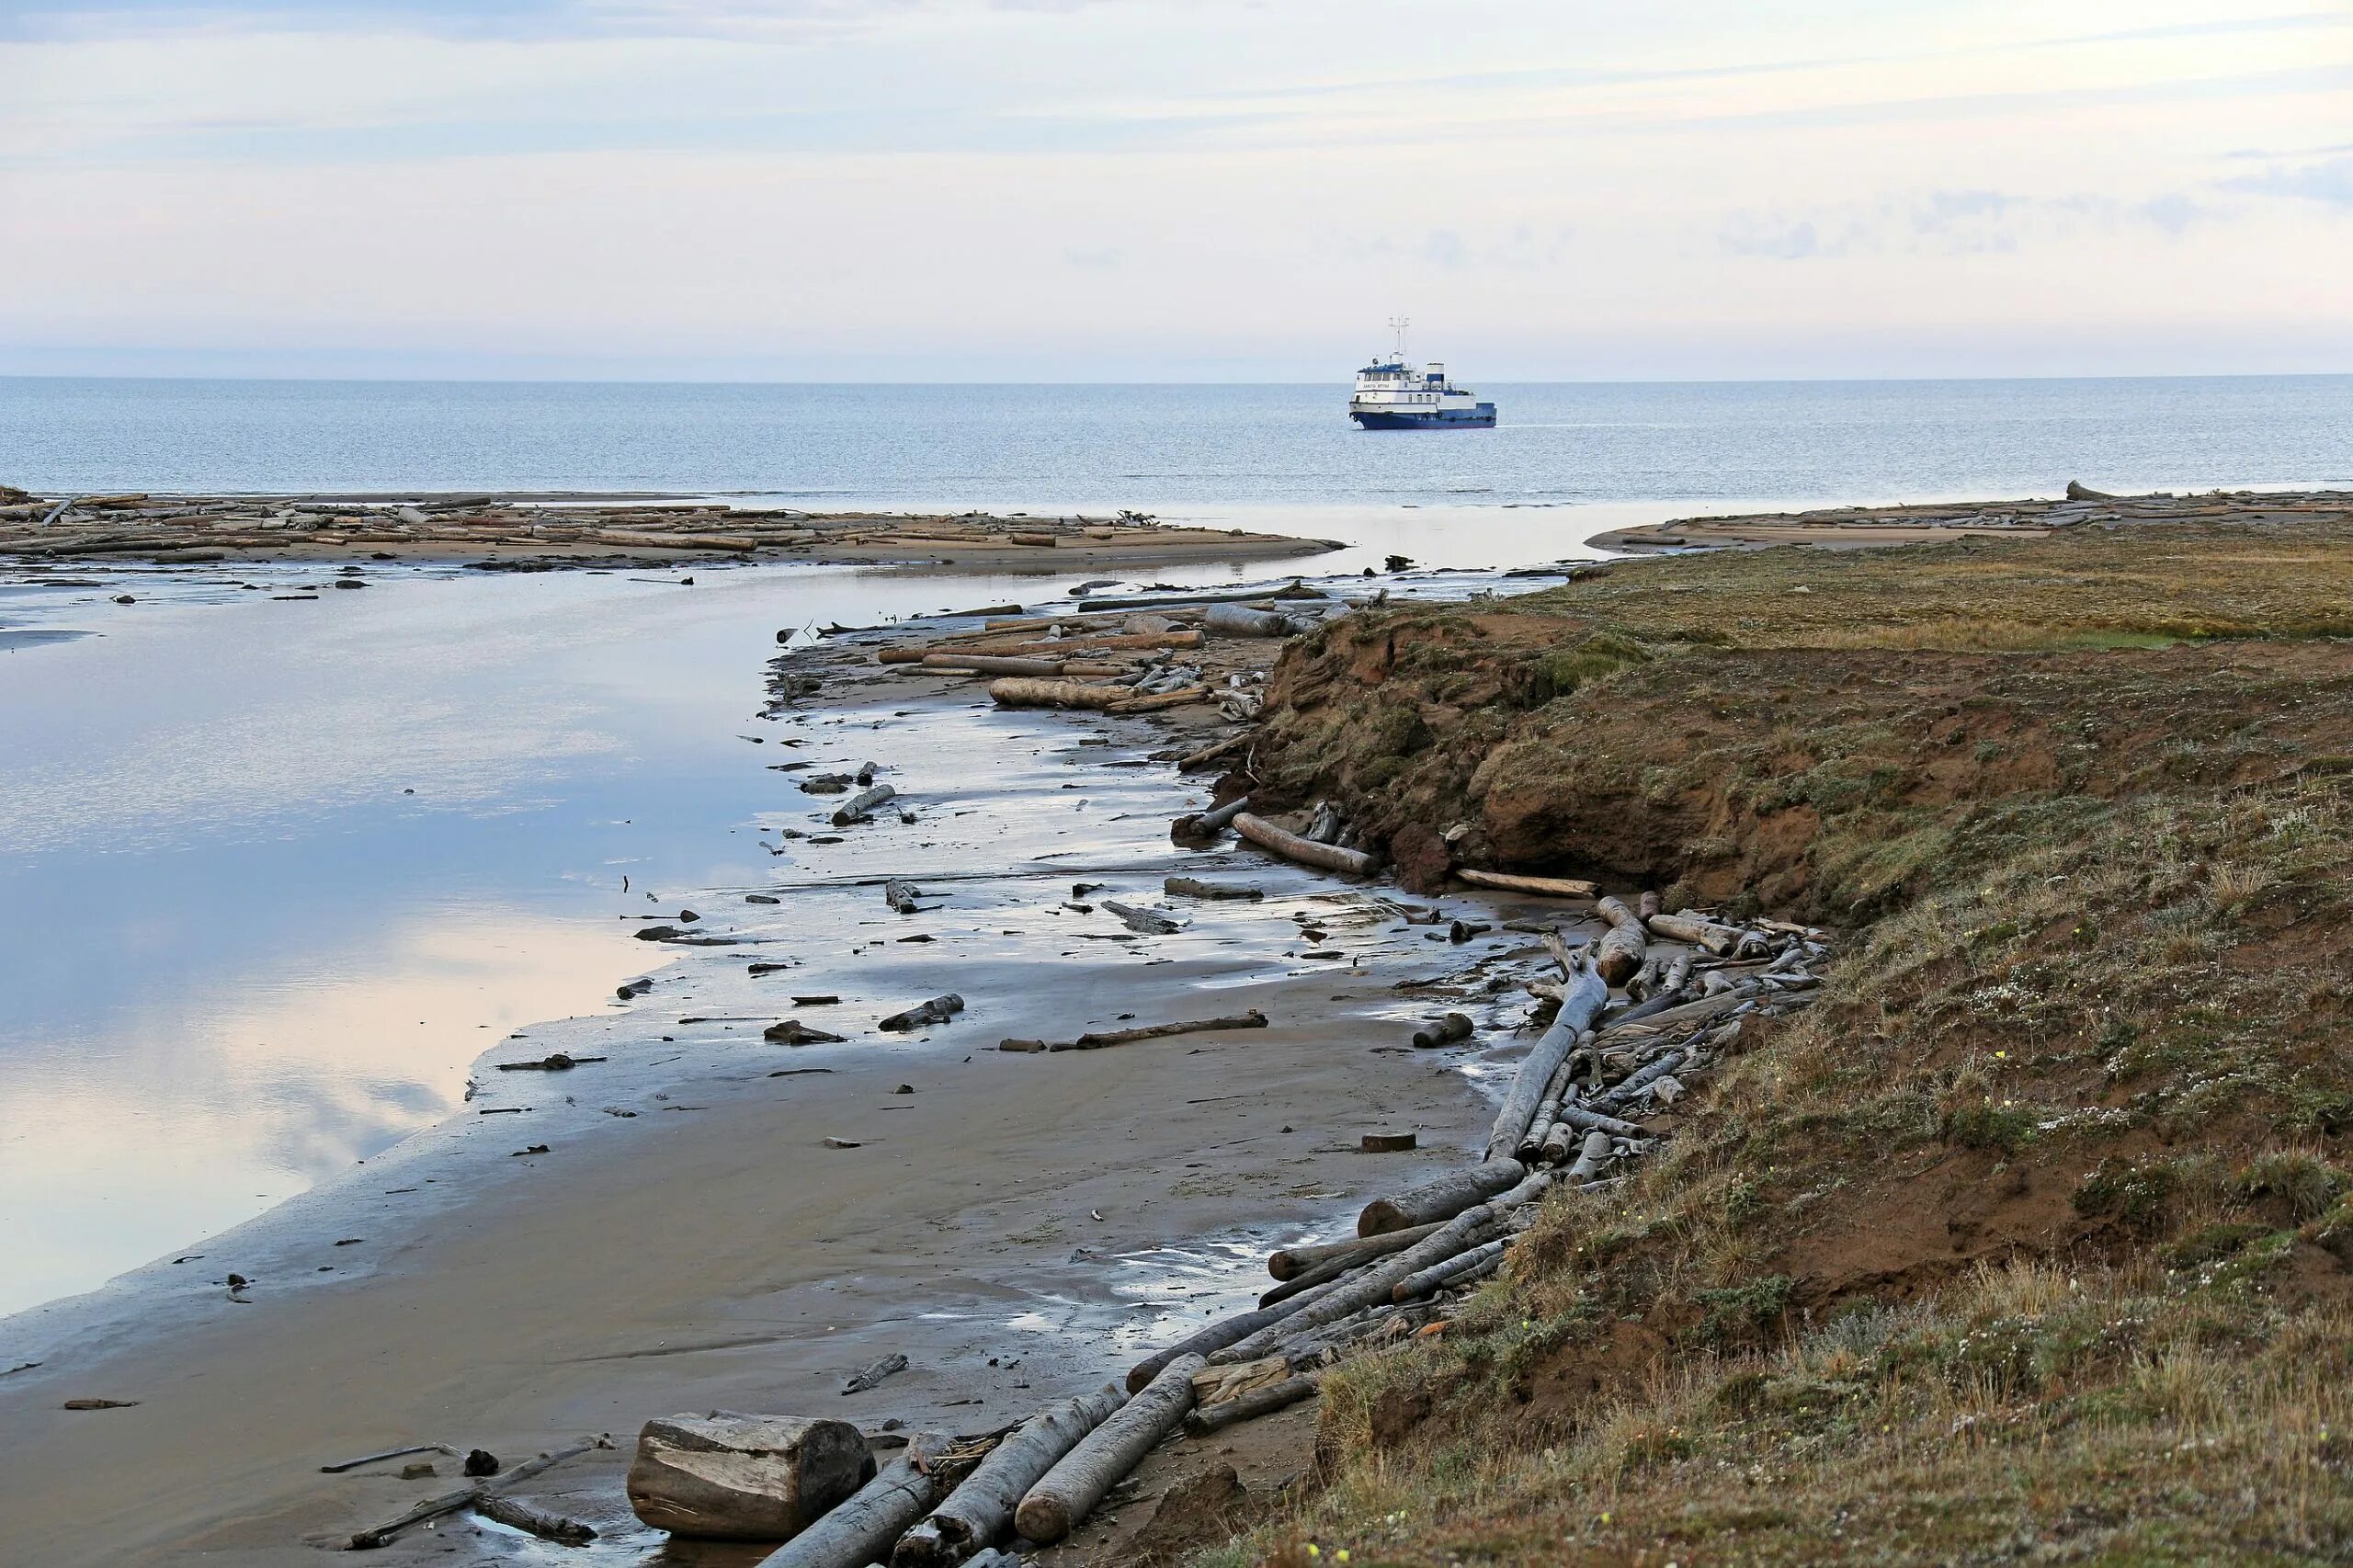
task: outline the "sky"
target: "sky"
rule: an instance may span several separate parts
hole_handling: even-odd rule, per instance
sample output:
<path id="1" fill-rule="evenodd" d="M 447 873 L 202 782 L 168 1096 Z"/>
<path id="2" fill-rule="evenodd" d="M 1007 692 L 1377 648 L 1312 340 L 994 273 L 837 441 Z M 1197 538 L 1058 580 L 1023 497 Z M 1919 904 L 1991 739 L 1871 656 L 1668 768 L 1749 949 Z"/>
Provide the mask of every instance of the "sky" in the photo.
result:
<path id="1" fill-rule="evenodd" d="M 1388 345 L 1391 316 L 1411 317 L 1413 349 L 1476 381 L 2353 371 L 2353 5 L 2222 0 L 515 0 L 503 4 L 0 0 L 0 373 L 861 381 L 1333 381 Z"/>

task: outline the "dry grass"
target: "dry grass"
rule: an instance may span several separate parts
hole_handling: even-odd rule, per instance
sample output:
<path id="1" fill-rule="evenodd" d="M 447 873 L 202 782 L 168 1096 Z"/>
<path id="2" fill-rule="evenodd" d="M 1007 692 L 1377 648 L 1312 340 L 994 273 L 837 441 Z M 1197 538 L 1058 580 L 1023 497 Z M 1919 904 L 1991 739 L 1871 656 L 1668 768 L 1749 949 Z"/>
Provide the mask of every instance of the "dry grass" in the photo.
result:
<path id="1" fill-rule="evenodd" d="M 1703 1089 L 1665 1155 L 1619 1193 L 1556 1201 L 1507 1276 L 1475 1297 L 1443 1340 L 1355 1368 L 1326 1389 L 1324 1494 L 1209 1562 L 1377 1564 L 1727 1562 L 2345 1562 L 2353 1550 L 2353 665 L 2328 645 L 2140 647 L 2137 638 L 2325 635 L 2352 583 L 2353 539 L 2184 529 L 1830 558 L 1788 551 L 1622 567 L 1532 639 L 1505 623 L 1439 618 L 1395 641 L 1378 697 L 1432 730 L 1387 783 L 1355 797 L 1475 813 L 1487 842 L 1552 843 L 1574 861 L 1601 835 L 1644 835 L 1665 880 L 1732 865 L 1752 889 L 1764 869 L 1853 929 L 1815 1008 L 1752 1037 Z M 1514 709 L 1499 699 L 1547 644 L 1586 660 L 1585 679 Z M 1938 653 L 2020 635 L 2114 641 L 2108 652 Z M 1713 616 L 1746 637 L 1813 640 L 1751 650 L 1670 645 Z M 1756 597 L 1773 577 L 1807 574 L 1798 619 L 1768 627 Z M 2086 569 L 2082 592 L 2030 582 L 2057 550 Z M 1428 682 L 1484 680 L 1450 728 Z M 1640 646 L 1592 670 L 1593 640 L 1641 624 Z M 1315 725 L 1300 724 L 1283 765 L 1316 777 Z M 1367 651 L 1340 633 L 1321 654 L 1326 674 Z M 1961 595 L 2001 597 L 1998 619 L 1956 613 Z M 1872 663 L 1847 651 L 1879 636 L 1903 650 Z M 1666 593 L 1716 573 L 1722 593 Z"/>

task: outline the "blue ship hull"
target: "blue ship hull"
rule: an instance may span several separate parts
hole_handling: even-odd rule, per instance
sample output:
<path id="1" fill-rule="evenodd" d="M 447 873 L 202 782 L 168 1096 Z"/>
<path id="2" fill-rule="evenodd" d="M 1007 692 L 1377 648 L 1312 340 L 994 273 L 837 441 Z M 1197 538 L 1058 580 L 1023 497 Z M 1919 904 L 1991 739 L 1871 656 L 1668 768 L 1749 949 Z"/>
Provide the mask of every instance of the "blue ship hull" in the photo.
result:
<path id="1" fill-rule="evenodd" d="M 1495 404 L 1480 402 L 1472 411 L 1417 414 L 1396 414 L 1352 412 L 1350 415 L 1364 430 L 1405 430 L 1492 428 L 1496 425 Z"/>

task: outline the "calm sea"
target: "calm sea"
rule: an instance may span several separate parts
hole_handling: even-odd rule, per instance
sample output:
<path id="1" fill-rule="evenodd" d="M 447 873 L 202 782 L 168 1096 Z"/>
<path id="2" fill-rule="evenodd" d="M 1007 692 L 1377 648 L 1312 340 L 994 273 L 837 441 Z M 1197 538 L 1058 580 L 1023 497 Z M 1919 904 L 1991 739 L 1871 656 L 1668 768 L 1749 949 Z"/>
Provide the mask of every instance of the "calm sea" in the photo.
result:
<path id="1" fill-rule="evenodd" d="M 1084 508 L 1638 501 L 1852 500 L 2053 493 L 2072 478 L 2103 489 L 2353 483 L 2353 376 L 1938 381 L 1482 385 L 1502 412 L 1495 431 L 1364 435 L 1345 421 L 1346 384 L 1221 386 L 594 384 L 0 379 L 0 482 L 45 491 L 595 489 L 758 493 L 824 506 L 1068 506 Z"/>

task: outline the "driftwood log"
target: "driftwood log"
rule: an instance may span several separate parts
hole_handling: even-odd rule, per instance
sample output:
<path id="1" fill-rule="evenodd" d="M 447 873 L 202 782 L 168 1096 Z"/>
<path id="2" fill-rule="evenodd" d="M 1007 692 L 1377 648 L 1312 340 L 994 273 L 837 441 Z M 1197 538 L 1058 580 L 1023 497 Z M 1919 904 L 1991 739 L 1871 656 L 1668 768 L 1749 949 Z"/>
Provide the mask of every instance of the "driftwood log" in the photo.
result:
<path id="1" fill-rule="evenodd" d="M 878 1026 L 882 1031 L 905 1032 L 934 1024 L 945 1022 L 964 1008 L 963 999 L 956 994 L 948 994 L 881 1019 Z"/>
<path id="2" fill-rule="evenodd" d="M 1438 1228 L 1436 1222 L 1400 1230 L 1387 1231 L 1334 1243 L 1303 1244 L 1278 1250 L 1270 1255 L 1267 1261 L 1268 1273 L 1278 1280 L 1290 1280 L 1331 1262 L 1358 1263 L 1404 1248 Z"/>
<path id="3" fill-rule="evenodd" d="M 1203 613 L 1202 629 L 1210 634 L 1250 638 L 1274 638 L 1290 636 L 1300 628 L 1300 621 L 1282 614 L 1254 609 L 1240 604 L 1213 604 Z"/>
<path id="4" fill-rule="evenodd" d="M 1747 933 L 1740 928 L 1717 922 L 1689 911 L 1675 915 L 1660 914 L 1650 916 L 1647 922 L 1649 930 L 1664 938 L 1693 944 L 1718 957 L 1728 957 L 1738 951 Z"/>
<path id="5" fill-rule="evenodd" d="M 988 695 L 997 705 L 1010 707 L 1060 707 L 1104 710 L 1133 699 L 1135 694 L 1125 687 L 1050 678 L 1009 676 L 993 681 Z"/>
<path id="6" fill-rule="evenodd" d="M 1193 1436 L 1207 1436 L 1233 1425 L 1279 1410 L 1318 1395 L 1320 1386 L 1314 1378 L 1300 1374 L 1188 1413 L 1184 1419 L 1185 1431 Z"/>
<path id="7" fill-rule="evenodd" d="M 1188 876 L 1170 876 L 1165 880 L 1164 888 L 1165 894 L 1190 897 L 1208 901 L 1258 900 L 1264 898 L 1264 890 L 1255 885 L 1210 883 Z"/>
<path id="8" fill-rule="evenodd" d="M 1449 1012 L 1436 1023 L 1415 1032 L 1412 1038 L 1413 1046 L 1421 1049 L 1434 1049 L 1467 1040 L 1474 1031 L 1473 1022 L 1468 1016 L 1459 1012 Z"/>
<path id="9" fill-rule="evenodd" d="M 1376 1199 L 1360 1210 L 1358 1225 L 1359 1238 L 1371 1238 L 1444 1222 L 1473 1206 L 1511 1188 L 1526 1177 L 1526 1172 L 1508 1155 L 1450 1171 L 1402 1193 Z"/>
<path id="10" fill-rule="evenodd" d="M 1172 839 L 1180 842 L 1210 839 L 1221 833 L 1249 807 L 1251 797 L 1245 794 L 1209 812 L 1188 814 L 1173 819 L 1170 831 Z"/>
<path id="11" fill-rule="evenodd" d="M 926 669 L 1004 676 L 1060 676 L 1063 672 L 1065 661 L 1058 659 L 934 652 L 924 654 L 919 661 L 920 666 Z"/>
<path id="12" fill-rule="evenodd" d="M 1487 1159 L 1510 1158 L 1532 1123 L 1553 1077 L 1608 999 L 1608 988 L 1595 968 L 1575 962 L 1563 991 L 1562 1005 L 1552 1022 L 1521 1062 L 1506 1100 L 1495 1119 L 1486 1149 Z"/>
<path id="13" fill-rule="evenodd" d="M 1194 1403 L 1193 1377 L 1207 1365 L 1201 1356 L 1188 1355 L 1171 1361 L 1147 1387 L 1083 1438 L 1027 1492 L 1016 1510 L 1015 1525 L 1024 1538 L 1047 1545 L 1060 1540 L 1182 1420 Z"/>
<path id="14" fill-rule="evenodd" d="M 887 783 L 870 786 L 851 797 L 831 813 L 829 820 L 833 826 L 847 826 L 866 821 L 876 808 L 894 798 L 897 790 Z"/>
<path id="15" fill-rule="evenodd" d="M 875 1471 L 874 1461 L 859 1428 L 847 1421 L 714 1412 L 705 1417 L 684 1414 L 646 1423 L 626 1481 L 630 1502 L 638 1517 L 648 1526 L 689 1538 L 760 1540 L 787 1540 L 857 1491 Z"/>
<path id="16" fill-rule="evenodd" d="M 1162 912 L 1106 898 L 1101 906 L 1131 930 L 1146 935 L 1172 934 L 1182 929 L 1183 922 Z"/>
<path id="17" fill-rule="evenodd" d="M 1273 1327 L 1305 1310 L 1335 1288 L 1324 1283 L 1279 1304 L 1216 1320 L 1177 1344 L 1153 1355 L 1131 1369 L 1126 1382 L 1131 1392 L 1139 1392 L 1156 1380 L 1170 1366 L 1189 1358 L 1219 1355 L 1228 1346 Z"/>
<path id="18" fill-rule="evenodd" d="M 1536 1172 L 1497 1197 L 1463 1211 L 1420 1242 L 1371 1268 L 1299 1299 L 1307 1304 L 1291 1318 L 1268 1325 L 1213 1354 L 1211 1360 L 1219 1364 L 1256 1359 L 1281 1347 L 1283 1343 L 1357 1314 L 1369 1307 L 1390 1305 L 1394 1284 L 1489 1237 L 1486 1232 L 1518 1208 L 1540 1198 L 1553 1179 L 1552 1172 Z"/>
<path id="19" fill-rule="evenodd" d="M 1127 1399 L 1124 1392 L 1113 1382 L 1098 1390 L 1047 1408 L 1006 1437 L 930 1515 L 902 1537 L 890 1559 L 892 1568 L 949 1568 L 995 1539 L 1010 1521 L 1021 1498 L 1083 1438 L 1116 1412 Z"/>
<path id="20" fill-rule="evenodd" d="M 1595 909 L 1610 926 L 1594 948 L 1594 961 L 1603 979 L 1610 985 L 1621 985 L 1641 971 L 1647 950 L 1647 937 L 1641 917 L 1622 901 L 1611 896 L 1599 899 Z"/>
<path id="21" fill-rule="evenodd" d="M 1086 1033 L 1069 1043 L 1054 1042 L 1046 1048 L 1051 1051 L 1077 1051 L 1101 1049 L 1136 1041 L 1195 1032 L 1265 1028 L 1268 1021 L 1259 1010 L 1252 1009 L 1239 1015 Z"/>
<path id="22" fill-rule="evenodd" d="M 942 1487 L 937 1456 L 949 1445 L 942 1433 L 916 1434 L 903 1452 L 881 1468 L 870 1482 L 763 1561 L 767 1568 L 860 1568 L 887 1560 L 896 1540 L 936 1505 Z"/>
<path id="23" fill-rule="evenodd" d="M 896 914 L 910 915 L 919 912 L 919 892 L 914 884 L 900 878 L 887 880 L 884 890 L 886 905 Z"/>
<path id="24" fill-rule="evenodd" d="M 494 1521 L 568 1547 L 585 1545 L 597 1538 L 597 1530 L 584 1522 L 553 1514 L 517 1498 L 496 1494 L 485 1495 L 475 1505 L 474 1512 Z"/>
<path id="25" fill-rule="evenodd" d="M 1583 880 L 1515 875 L 1458 868 L 1452 874 L 1469 886 L 1491 890 L 1563 898 L 1591 898 L 1597 891 L 1595 883 Z"/>
<path id="26" fill-rule="evenodd" d="M 1346 875 L 1369 878 L 1378 869 L 1379 858 L 1365 852 L 1320 844 L 1245 812 L 1233 818 L 1233 828 L 1245 839 L 1285 858 Z"/>
<path id="27" fill-rule="evenodd" d="M 1454 1279 L 1472 1272 L 1492 1260 L 1499 1259 L 1506 1244 L 1506 1239 L 1498 1238 L 1472 1247 L 1449 1259 L 1407 1277 L 1392 1287 L 1392 1301 L 1404 1302 L 1434 1293 Z"/>

